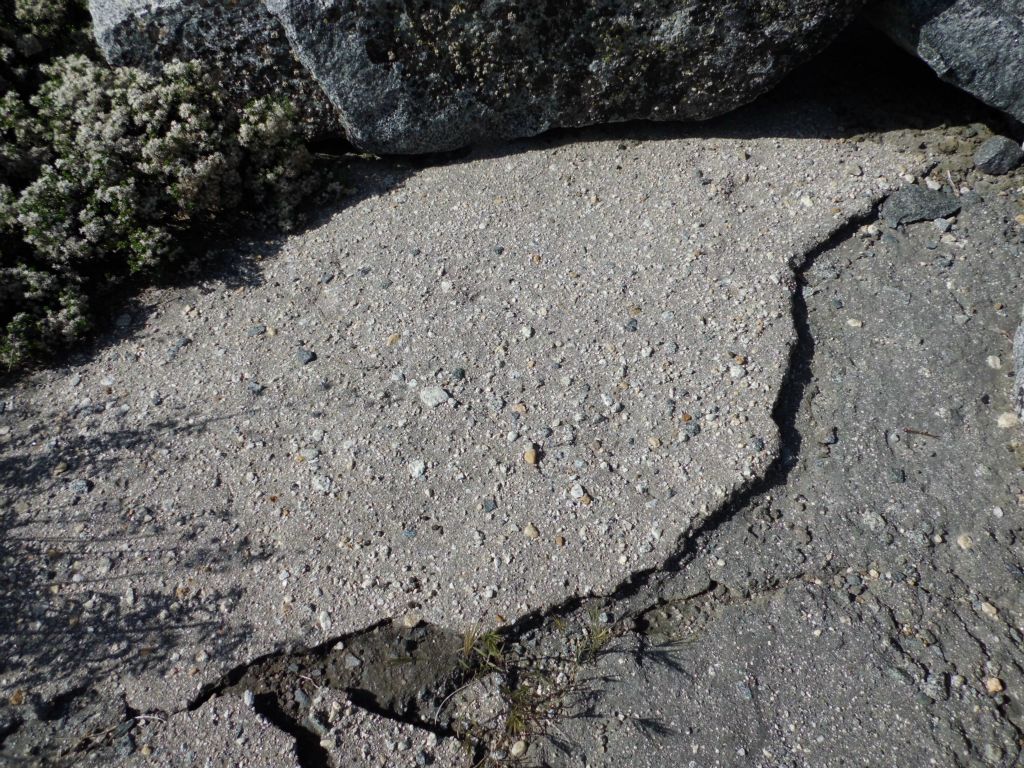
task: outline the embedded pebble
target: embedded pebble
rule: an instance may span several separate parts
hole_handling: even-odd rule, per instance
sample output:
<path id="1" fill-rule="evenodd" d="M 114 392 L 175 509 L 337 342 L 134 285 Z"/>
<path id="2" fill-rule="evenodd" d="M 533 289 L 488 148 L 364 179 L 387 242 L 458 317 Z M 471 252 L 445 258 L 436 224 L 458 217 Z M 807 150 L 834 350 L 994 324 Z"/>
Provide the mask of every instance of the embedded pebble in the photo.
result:
<path id="1" fill-rule="evenodd" d="M 997 426 L 1002 429 L 1010 429 L 1015 427 L 1020 423 L 1018 415 L 1012 412 L 1004 412 L 997 417 Z"/>
<path id="2" fill-rule="evenodd" d="M 428 408 L 436 408 L 443 404 L 447 403 L 449 399 L 449 393 L 441 387 L 433 386 L 422 388 L 419 394 L 420 399 Z"/>

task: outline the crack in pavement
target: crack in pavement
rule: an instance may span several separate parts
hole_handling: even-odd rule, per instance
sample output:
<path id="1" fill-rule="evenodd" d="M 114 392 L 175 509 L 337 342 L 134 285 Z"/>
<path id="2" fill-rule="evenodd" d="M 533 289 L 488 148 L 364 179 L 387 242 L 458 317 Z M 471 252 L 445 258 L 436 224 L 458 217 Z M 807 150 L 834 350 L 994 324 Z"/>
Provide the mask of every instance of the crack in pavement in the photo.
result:
<path id="1" fill-rule="evenodd" d="M 329 753 L 320 743 L 324 728 L 303 711 L 310 707 L 309 693 L 303 693 L 302 680 L 345 692 L 354 706 L 393 720 L 433 732 L 441 738 L 457 738 L 459 734 L 452 724 L 428 715 L 439 711 L 450 696 L 480 674 L 480 669 L 466 666 L 454 651 L 461 644 L 461 636 L 431 625 L 401 626 L 397 617 L 329 639 L 312 647 L 275 652 L 236 666 L 193 698 L 183 711 L 195 711 L 212 699 L 226 695 L 244 696 L 267 721 L 296 740 L 298 761 L 305 768 L 334 765 Z M 645 616 L 658 608 L 665 583 L 683 571 L 707 539 L 755 499 L 784 484 L 800 456 L 803 440 L 795 421 L 811 377 L 815 346 L 803 293 L 803 275 L 821 254 L 830 251 L 877 217 L 880 201 L 869 213 L 851 218 L 791 263 L 793 284 L 790 309 L 795 335 L 789 349 L 785 375 L 771 413 L 780 433 L 780 452 L 764 474 L 740 488 L 690 532 L 681 536 L 675 552 L 660 566 L 633 573 L 606 596 L 572 597 L 554 606 L 531 612 L 498 631 L 506 647 L 516 647 L 548 628 L 553 620 L 579 614 L 589 606 L 614 607 L 620 628 L 627 619 L 642 626 Z M 430 669 L 433 678 L 428 684 L 411 672 Z M 390 651 L 398 645 L 408 661 L 394 662 L 402 657 Z M 367 659 L 380 649 L 388 649 L 371 660 Z"/>
<path id="2" fill-rule="evenodd" d="M 759 611 L 779 593 L 800 583 L 840 599 L 846 592 L 861 621 L 881 621 L 877 633 L 891 653 L 849 663 L 886 670 L 939 704 L 953 697 L 987 704 L 1019 743 L 1022 733 L 1014 700 L 985 691 L 986 682 L 969 682 L 1000 673 L 998 667 L 977 667 L 981 660 L 993 658 L 1000 645 L 971 624 L 982 617 L 972 595 L 978 590 L 952 571 L 948 588 L 941 574 L 916 575 L 905 584 L 888 584 L 877 574 L 851 593 L 849 580 L 866 567 L 850 558 L 829 556 L 822 567 L 802 568 L 788 576 L 782 568 L 771 581 L 737 594 L 727 580 L 693 578 L 689 566 L 699 557 L 712 556 L 716 539 L 762 503 L 770 502 L 776 489 L 790 485 L 792 469 L 809 458 L 797 416 L 807 403 L 807 385 L 817 378 L 814 367 L 816 338 L 809 323 L 804 279 L 818 257 L 849 240 L 871 217 L 849 222 L 793 266 L 797 286 L 792 296 L 792 316 L 796 332 L 784 386 L 779 392 L 772 414 L 782 435 L 779 453 L 770 472 L 738 492 L 704 521 L 699 530 L 680 539 L 677 549 L 662 567 L 636 572 L 606 595 L 576 598 L 533 612 L 501 630 L 502 645 L 515 661 L 505 662 L 499 679 L 503 697 L 531 682 L 532 666 L 540 659 L 561 659 L 563 668 L 572 665 L 574 652 L 565 624 L 583 628 L 581 634 L 606 631 L 611 638 L 630 636 L 651 654 L 667 654 L 666 647 L 652 647 L 650 640 L 657 636 L 659 622 L 671 626 L 674 618 L 658 616 L 681 607 L 683 620 L 675 619 L 676 631 L 688 614 L 699 617 L 691 636 L 698 638 L 723 610 Z M 380 704 L 372 695 L 352 702 L 393 720 L 474 742 L 479 755 L 504 754 L 513 744 L 507 735 L 468 731 L 456 714 L 437 722 L 423 716 L 431 704 L 455 691 L 471 686 L 473 696 L 482 693 L 481 682 L 494 672 L 488 666 L 466 669 L 454 661 L 447 666 L 455 673 L 433 687 L 420 708 Z M 978 725 L 948 718 L 948 735 L 935 746 L 950 764 L 966 765 L 964 744 L 978 744 Z M 586 688 L 595 681 L 575 678 L 561 685 L 567 694 L 563 703 L 548 703 L 556 717 L 572 715 L 567 709 L 600 694 Z M 947 627 L 921 645 L 918 636 L 928 638 L 934 613 L 953 617 L 978 649 L 958 648 Z M 278 689 L 285 692 L 309 665 L 287 672 L 287 664 L 297 657 L 284 656 L 286 672 Z M 1005 762 L 1018 753 L 1005 746 L 984 745 L 985 755 L 1003 754 Z M 537 742 L 551 722 L 538 718 L 529 734 Z M 375 687 L 367 680 L 348 688 L 366 694 Z M 304 724 L 306 739 L 317 735 L 316 723 Z M 962 617 L 961 608 L 972 604 L 973 619 Z M 968 680 L 968 688 L 950 689 L 958 680 Z M 919 595 L 913 599 L 892 590 L 899 588 Z M 312 757 L 306 766 L 320 765 L 323 757 Z M 599 662 L 604 651 L 600 650 L 586 664 Z M 362 633 L 350 633 L 342 644 L 350 643 Z M 941 649 L 939 664 L 929 647 Z M 456 646 L 459 638 L 453 635 L 444 641 Z M 888 439 L 881 451 L 893 451 Z M 216 695 L 230 692 L 224 687 Z"/>

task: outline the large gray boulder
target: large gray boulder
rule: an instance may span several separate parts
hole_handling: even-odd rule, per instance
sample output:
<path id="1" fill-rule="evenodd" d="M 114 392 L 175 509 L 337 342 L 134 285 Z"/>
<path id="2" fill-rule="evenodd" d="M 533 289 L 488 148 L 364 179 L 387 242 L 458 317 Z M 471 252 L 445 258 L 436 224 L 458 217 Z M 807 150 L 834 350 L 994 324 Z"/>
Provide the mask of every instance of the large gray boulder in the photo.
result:
<path id="1" fill-rule="evenodd" d="M 556 126 L 576 126 L 633 119 L 688 120 L 709 118 L 743 105 L 767 90 L 795 66 L 819 51 L 862 6 L 861 0 L 418 0 L 400 3 L 383 0 L 266 0 L 268 8 L 282 21 L 295 53 L 338 108 L 350 140 L 362 148 L 385 153 L 416 153 L 447 150 L 484 140 L 529 136 Z"/>
<path id="2" fill-rule="evenodd" d="M 1024 0 L 881 0 L 867 11 L 867 17 L 900 45 L 921 58 L 945 80 L 967 91 L 988 104 L 1024 122 Z"/>
<path id="3" fill-rule="evenodd" d="M 341 132 L 337 116 L 321 89 L 294 57 L 280 23 L 266 10 L 263 0 L 89 0 L 96 40 L 106 59 L 112 64 L 153 70 L 169 60 L 201 60 L 213 69 L 228 94 L 240 105 L 256 97 L 271 95 L 288 97 L 298 108 L 308 135 L 314 136 Z"/>

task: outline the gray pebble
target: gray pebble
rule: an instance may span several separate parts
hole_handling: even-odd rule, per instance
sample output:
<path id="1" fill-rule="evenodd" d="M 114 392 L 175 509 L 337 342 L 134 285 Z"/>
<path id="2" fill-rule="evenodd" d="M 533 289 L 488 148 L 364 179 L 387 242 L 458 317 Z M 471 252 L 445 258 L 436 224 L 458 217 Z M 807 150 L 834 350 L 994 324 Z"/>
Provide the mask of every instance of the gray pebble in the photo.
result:
<path id="1" fill-rule="evenodd" d="M 343 661 L 344 665 L 346 669 L 355 669 L 361 666 L 362 664 L 361 660 L 357 657 L 352 654 L 346 654 Z"/>
<path id="2" fill-rule="evenodd" d="M 173 360 L 179 353 L 182 350 L 191 343 L 191 339 L 184 337 L 179 337 L 172 345 L 168 352 L 167 357 L 168 360 Z"/>
<path id="3" fill-rule="evenodd" d="M 976 168 L 984 173 L 992 175 L 1003 175 L 1019 167 L 1024 161 L 1024 149 L 1016 142 L 1004 136 L 996 136 L 984 142 L 974 155 L 974 163 Z"/>

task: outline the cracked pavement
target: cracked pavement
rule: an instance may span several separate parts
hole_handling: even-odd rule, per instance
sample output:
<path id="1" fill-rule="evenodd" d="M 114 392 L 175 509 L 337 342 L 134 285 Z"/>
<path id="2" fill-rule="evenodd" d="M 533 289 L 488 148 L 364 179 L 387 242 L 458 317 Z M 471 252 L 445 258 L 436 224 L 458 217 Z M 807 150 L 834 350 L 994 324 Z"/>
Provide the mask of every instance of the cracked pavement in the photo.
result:
<path id="1" fill-rule="evenodd" d="M 702 541 L 678 573 L 652 588 L 636 627 L 591 672 L 606 680 L 559 732 L 593 765 L 677 766 L 680 753 L 698 765 L 1019 765 L 1024 719 L 1019 697 L 1022 679 L 1022 481 L 1019 431 L 999 428 L 998 417 L 1012 407 L 1012 371 L 1007 368 L 1023 275 L 1020 231 L 1005 228 L 1017 211 L 1003 199 L 967 199 L 954 238 L 941 239 L 931 221 L 903 231 L 867 226 L 818 258 L 804 272 L 809 369 L 794 427 L 802 442 L 783 481 L 758 493 Z M 580 765 L 555 753 L 548 764 Z M 638 737 L 642 724 L 660 724 L 660 729 Z"/>
<path id="2" fill-rule="evenodd" d="M 973 180 L 957 221 L 892 230 L 872 219 L 882 197 L 924 173 L 961 178 L 979 131 L 971 126 L 854 133 L 829 106 L 780 99 L 705 126 L 631 126 L 554 135 L 429 166 L 367 163 L 354 197 L 293 237 L 230 246 L 232 267 L 195 285 L 147 291 L 95 351 L 13 382 L 0 393 L 0 466 L 4 577 L 0 637 L 0 757 L 138 764 L 455 765 L 469 759 L 453 739 L 460 726 L 432 716 L 457 686 L 477 690 L 457 661 L 431 643 L 501 627 L 511 655 L 558 657 L 564 638 L 552 622 L 607 623 L 615 638 L 586 664 L 555 665 L 554 675 L 572 675 L 550 721 L 519 738 L 474 734 L 477 759 L 558 765 L 749 765 L 1013 765 L 1021 750 L 1021 452 L 1019 430 L 1001 429 L 998 416 L 1014 410 L 1010 342 L 1021 307 L 1020 182 Z"/>

